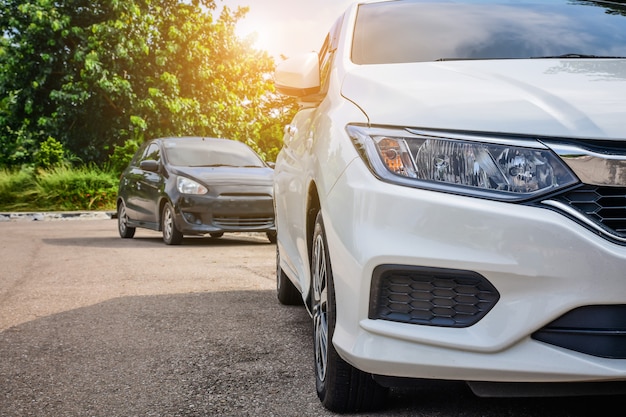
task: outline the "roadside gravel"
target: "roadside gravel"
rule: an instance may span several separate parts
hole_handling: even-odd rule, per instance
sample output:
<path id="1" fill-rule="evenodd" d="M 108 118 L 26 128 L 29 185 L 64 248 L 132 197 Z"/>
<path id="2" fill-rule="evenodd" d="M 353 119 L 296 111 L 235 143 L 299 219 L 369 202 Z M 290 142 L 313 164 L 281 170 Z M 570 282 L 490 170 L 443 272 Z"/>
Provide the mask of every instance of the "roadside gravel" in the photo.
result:
<path id="1" fill-rule="evenodd" d="M 67 220 L 100 220 L 116 218 L 116 213 L 109 211 L 66 211 L 62 212 L 0 212 L 0 222 L 13 221 L 44 221 Z"/>

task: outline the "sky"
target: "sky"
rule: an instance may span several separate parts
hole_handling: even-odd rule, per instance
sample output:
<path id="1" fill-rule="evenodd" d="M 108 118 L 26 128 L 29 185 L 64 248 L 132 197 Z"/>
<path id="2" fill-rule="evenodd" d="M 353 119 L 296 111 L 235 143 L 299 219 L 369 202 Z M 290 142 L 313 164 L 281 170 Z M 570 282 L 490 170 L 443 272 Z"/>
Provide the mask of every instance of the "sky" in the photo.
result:
<path id="1" fill-rule="evenodd" d="M 255 45 L 258 49 L 266 50 L 272 56 L 279 60 L 281 55 L 289 57 L 308 52 L 319 50 L 326 35 L 334 22 L 347 8 L 355 0 L 215 0 L 218 10 L 222 10 L 224 5 L 234 10 L 239 6 L 248 6 L 250 9 L 245 18 L 240 21 L 237 26 L 237 33 L 241 36 L 256 33 L 257 41 Z"/>

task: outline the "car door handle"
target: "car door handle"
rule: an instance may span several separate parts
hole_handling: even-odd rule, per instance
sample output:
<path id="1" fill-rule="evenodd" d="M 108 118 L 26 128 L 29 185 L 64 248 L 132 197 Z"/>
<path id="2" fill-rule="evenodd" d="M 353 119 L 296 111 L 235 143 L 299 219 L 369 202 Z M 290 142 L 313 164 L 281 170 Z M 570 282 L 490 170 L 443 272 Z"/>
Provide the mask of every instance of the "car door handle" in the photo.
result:
<path id="1" fill-rule="evenodd" d="M 290 125 L 286 125 L 284 129 L 285 134 L 286 134 L 292 138 L 297 134 L 298 130 L 294 125 L 288 124 Z"/>

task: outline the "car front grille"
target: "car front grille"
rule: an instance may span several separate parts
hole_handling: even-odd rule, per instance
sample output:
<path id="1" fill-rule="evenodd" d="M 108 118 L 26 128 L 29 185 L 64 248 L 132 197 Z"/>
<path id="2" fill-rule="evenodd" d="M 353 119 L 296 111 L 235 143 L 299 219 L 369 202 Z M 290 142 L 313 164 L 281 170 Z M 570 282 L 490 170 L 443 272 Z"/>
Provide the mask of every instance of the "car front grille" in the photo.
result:
<path id="1" fill-rule="evenodd" d="M 603 186 L 583 185 L 564 194 L 552 198 L 551 201 L 555 201 L 562 204 L 556 208 L 562 208 L 570 214 L 574 214 L 580 220 L 586 220 L 587 225 L 595 225 L 597 230 L 602 232 L 610 237 L 618 240 L 622 243 L 626 243 L 626 187 L 609 187 Z"/>
<path id="2" fill-rule="evenodd" d="M 599 305 L 595 306 L 586 306 L 575 309 L 567 313 L 531 335 L 533 339 L 574 351 L 600 357 L 616 359 L 626 359 L 626 305 Z"/>
<path id="3" fill-rule="evenodd" d="M 471 326 L 483 318 L 499 299 L 499 294 L 493 285 L 481 275 L 471 271 L 391 265 L 382 265 L 375 269 L 371 286 L 369 318 L 414 324 L 457 328 Z"/>
<path id="4" fill-rule="evenodd" d="M 272 216 L 263 217 L 249 216 L 213 216 L 213 224 L 218 227 L 226 229 L 241 228 L 241 229 L 252 228 L 269 228 L 274 226 L 274 217 Z"/>

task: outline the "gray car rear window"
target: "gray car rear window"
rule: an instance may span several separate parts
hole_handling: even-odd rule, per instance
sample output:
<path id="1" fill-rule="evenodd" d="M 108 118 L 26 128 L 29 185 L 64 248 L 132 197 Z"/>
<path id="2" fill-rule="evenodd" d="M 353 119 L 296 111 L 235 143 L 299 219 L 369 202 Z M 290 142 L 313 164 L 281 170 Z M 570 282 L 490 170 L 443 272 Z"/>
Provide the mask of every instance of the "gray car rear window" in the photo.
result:
<path id="1" fill-rule="evenodd" d="M 576 54 L 613 57 L 626 55 L 626 4 L 583 1 L 566 1 L 560 0 L 523 2 L 478 0 L 473 2 L 407 0 L 381 3 L 364 4 L 359 7 L 354 33 L 352 49 L 352 61 L 357 64 L 405 63 L 453 59 L 501 59 L 558 56 L 569 54 Z"/>

